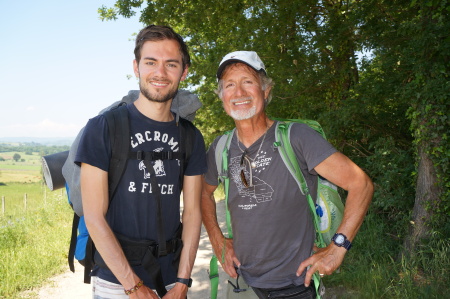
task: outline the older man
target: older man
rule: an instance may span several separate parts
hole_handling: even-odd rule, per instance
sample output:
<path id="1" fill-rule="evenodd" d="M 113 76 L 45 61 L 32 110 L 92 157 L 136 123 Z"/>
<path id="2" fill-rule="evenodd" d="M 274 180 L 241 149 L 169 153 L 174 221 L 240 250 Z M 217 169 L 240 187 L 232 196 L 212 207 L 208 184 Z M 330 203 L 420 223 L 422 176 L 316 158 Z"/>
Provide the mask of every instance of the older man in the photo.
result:
<path id="1" fill-rule="evenodd" d="M 229 150 L 228 169 L 237 171 L 230 172 L 228 203 L 234 239 L 226 239 L 220 230 L 217 220 L 213 193 L 218 184 L 218 174 L 215 158 L 215 150 L 219 137 L 214 141 L 207 154 L 208 171 L 204 178 L 202 197 L 202 217 L 215 253 L 219 257 L 224 255 L 223 269 L 234 279 L 244 278 L 238 283 L 250 285 L 259 298 L 285 298 L 286 292 L 293 294 L 291 298 L 312 298 L 316 295 L 311 283 L 311 275 L 317 271 L 322 275 L 331 275 L 340 265 L 363 220 L 373 195 L 373 186 L 368 176 L 346 156 L 339 152 L 316 132 L 303 124 L 294 124 L 290 132 L 290 139 L 304 176 L 311 190 L 316 190 L 318 174 L 348 191 L 348 195 L 343 220 L 338 230 L 339 238 L 324 249 L 317 250 L 312 256 L 315 235 L 312 217 L 305 197 L 301 192 L 278 152 L 273 150 L 276 122 L 267 116 L 265 108 L 270 101 L 273 84 L 266 71 L 264 64 L 255 52 L 237 51 L 224 56 L 217 73 L 218 83 L 218 93 L 226 113 L 234 119 L 236 128 Z M 245 182 L 251 177 L 253 183 Z"/>

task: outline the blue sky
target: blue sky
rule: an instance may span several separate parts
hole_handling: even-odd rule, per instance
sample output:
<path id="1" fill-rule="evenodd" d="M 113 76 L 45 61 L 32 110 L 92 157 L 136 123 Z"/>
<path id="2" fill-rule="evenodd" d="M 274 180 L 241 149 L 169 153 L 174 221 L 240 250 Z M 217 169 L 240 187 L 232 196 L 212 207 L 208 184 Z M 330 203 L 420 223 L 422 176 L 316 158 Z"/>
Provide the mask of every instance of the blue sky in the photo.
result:
<path id="1" fill-rule="evenodd" d="M 100 21 L 97 9 L 103 5 L 110 7 L 114 5 L 115 0 L 26 0 L 22 1 L 0 0 L 0 137 L 74 137 L 90 118 L 114 101 L 119 100 L 131 89 L 138 89 L 137 81 L 134 77 L 132 66 L 134 43 L 131 39 L 144 25 L 138 22 L 138 16 L 130 19 L 120 18 L 115 21 Z M 130 80 L 126 75 L 133 75 Z"/>

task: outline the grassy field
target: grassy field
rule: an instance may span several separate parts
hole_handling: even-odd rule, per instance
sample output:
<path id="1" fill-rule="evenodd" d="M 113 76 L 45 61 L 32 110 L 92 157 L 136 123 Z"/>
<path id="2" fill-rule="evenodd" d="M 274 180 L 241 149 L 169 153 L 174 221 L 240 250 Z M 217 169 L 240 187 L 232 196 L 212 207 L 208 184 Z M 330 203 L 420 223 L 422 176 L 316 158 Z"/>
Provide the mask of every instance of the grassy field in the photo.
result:
<path id="1" fill-rule="evenodd" d="M 72 218 L 72 212 L 65 197 L 56 192 L 49 195 L 47 199 L 47 204 L 27 213 L 17 213 L 0 217 L 0 271 L 0 298 L 18 298 L 21 291 L 40 286 L 46 280 L 56 274 L 62 272 L 67 259 L 67 254 Z M 42 188 L 39 184 L 33 184 L 38 191 Z"/>
<path id="2" fill-rule="evenodd" d="M 51 204 L 52 197 L 56 194 L 60 196 L 65 196 L 65 190 L 61 189 L 50 192 L 46 185 L 41 182 L 37 183 L 18 183 L 3 183 L 0 187 L 0 196 L 3 200 L 0 204 L 0 212 L 6 217 L 11 217 L 16 215 L 20 215 L 24 213 L 36 211 L 44 207 L 48 204 Z"/>
<path id="3" fill-rule="evenodd" d="M 22 152 L 18 152 L 22 158 L 18 161 L 11 160 L 16 152 L 2 152 L 0 155 L 6 161 L 0 161 L 0 185 L 7 183 L 16 182 L 25 183 L 34 183 L 38 182 L 42 180 L 41 169 L 41 158 L 37 152 L 32 153 L 32 155 L 28 155 Z M 23 159 L 25 161 L 20 161 Z"/>
<path id="4" fill-rule="evenodd" d="M 47 194 L 49 191 L 43 182 L 41 167 L 41 158 L 37 152 L 28 155 L 22 152 L 19 152 L 21 159 L 17 162 L 11 159 L 16 152 L 2 152 L 0 155 L 6 161 L 0 161 L 0 196 L 2 200 L 0 208 L 2 213 L 7 216 L 10 216 L 26 212 L 34 211 L 42 207 L 46 204 Z M 20 161 L 22 159 L 25 161 Z"/>
<path id="5" fill-rule="evenodd" d="M 18 298 L 21 291 L 39 286 L 50 277 L 62 271 L 66 263 L 73 212 L 67 202 L 67 197 L 63 189 L 50 192 L 42 181 L 40 156 L 36 153 L 29 155 L 19 153 L 24 161 L 16 162 L 12 160 L 13 153 L 4 153 L 0 154 L 6 161 L 0 161 L 0 195 L 2 199 L 0 210 L 0 298 Z"/>

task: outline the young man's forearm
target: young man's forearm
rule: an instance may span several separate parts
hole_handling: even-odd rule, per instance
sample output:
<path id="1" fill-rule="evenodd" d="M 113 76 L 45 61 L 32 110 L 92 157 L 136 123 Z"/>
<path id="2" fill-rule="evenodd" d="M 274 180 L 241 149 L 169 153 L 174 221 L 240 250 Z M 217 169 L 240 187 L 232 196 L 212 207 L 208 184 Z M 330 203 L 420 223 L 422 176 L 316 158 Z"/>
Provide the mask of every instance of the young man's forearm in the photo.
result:
<path id="1" fill-rule="evenodd" d="M 200 176 L 186 176 L 184 184 L 183 199 L 184 206 L 182 215 L 183 231 L 182 235 L 183 247 L 181 255 L 178 273 L 178 277 L 189 279 L 194 265 L 200 239 L 201 223 L 201 211 L 200 204 L 201 184 L 201 180 Z"/>
<path id="2" fill-rule="evenodd" d="M 107 172 L 93 166 L 83 163 L 81 169 L 81 189 L 83 201 L 84 218 L 90 235 L 96 247 L 96 249 L 100 254 L 105 262 L 125 289 L 129 289 L 136 285 L 139 279 L 134 273 L 126 258 L 120 245 L 114 234 L 108 224 L 105 218 L 109 203 L 108 190 L 108 177 Z"/>

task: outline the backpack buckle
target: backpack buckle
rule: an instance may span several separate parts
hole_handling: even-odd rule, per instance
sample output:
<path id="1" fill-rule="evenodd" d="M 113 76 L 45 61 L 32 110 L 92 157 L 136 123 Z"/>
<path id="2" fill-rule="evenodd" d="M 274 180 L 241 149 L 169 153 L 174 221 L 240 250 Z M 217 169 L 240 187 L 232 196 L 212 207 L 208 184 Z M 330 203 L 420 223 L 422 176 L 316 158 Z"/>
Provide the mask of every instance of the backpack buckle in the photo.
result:
<path id="1" fill-rule="evenodd" d="M 137 151 L 136 156 L 137 154 L 137 160 L 143 160 L 144 158 L 144 152 L 142 151 Z"/>
<path id="2" fill-rule="evenodd" d="M 148 248 L 154 257 L 158 258 L 160 257 L 159 254 L 159 245 L 157 244 L 152 245 L 148 246 Z"/>

